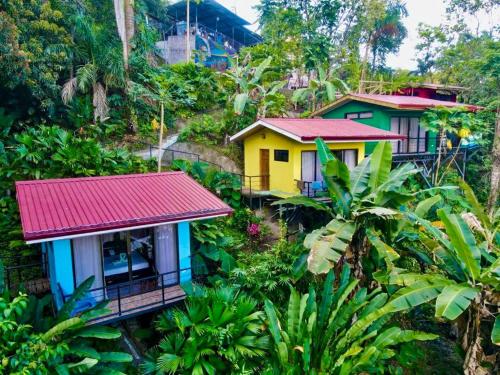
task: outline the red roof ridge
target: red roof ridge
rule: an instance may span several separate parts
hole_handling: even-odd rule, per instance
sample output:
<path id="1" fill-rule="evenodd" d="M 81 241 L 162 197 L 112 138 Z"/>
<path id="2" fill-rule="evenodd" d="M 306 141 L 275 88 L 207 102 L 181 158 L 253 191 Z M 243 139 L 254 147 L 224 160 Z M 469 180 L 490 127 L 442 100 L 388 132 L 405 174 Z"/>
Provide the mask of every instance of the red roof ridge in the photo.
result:
<path id="1" fill-rule="evenodd" d="M 16 186 L 17 185 L 44 184 L 59 183 L 78 181 L 106 180 L 136 178 L 153 177 L 164 175 L 175 175 L 186 174 L 182 171 L 169 171 L 167 172 L 159 172 L 138 173 L 114 175 L 92 176 L 71 177 L 63 178 L 44 179 L 38 180 L 23 180 L 15 181 Z"/>

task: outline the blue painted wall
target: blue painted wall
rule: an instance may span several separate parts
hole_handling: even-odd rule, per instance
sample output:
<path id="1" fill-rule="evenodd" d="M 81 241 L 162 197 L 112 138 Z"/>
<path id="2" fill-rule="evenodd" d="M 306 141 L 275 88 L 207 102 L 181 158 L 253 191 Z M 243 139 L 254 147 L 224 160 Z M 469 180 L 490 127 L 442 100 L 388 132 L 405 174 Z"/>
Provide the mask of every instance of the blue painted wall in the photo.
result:
<path id="1" fill-rule="evenodd" d="M 182 222 L 178 224 L 178 231 L 177 229 L 178 237 L 179 266 L 180 270 L 189 268 L 189 270 L 185 270 L 180 272 L 180 283 L 182 284 L 191 280 L 191 257 L 190 259 L 191 252 L 191 248 L 190 227 L 189 222 Z"/>
<path id="2" fill-rule="evenodd" d="M 51 289 L 55 299 L 56 307 L 60 308 L 63 303 L 61 294 L 58 286 L 59 284 L 64 294 L 67 295 L 73 293 L 74 289 L 74 282 L 72 258 L 71 243 L 69 239 L 62 240 L 56 240 L 46 244 L 45 247 L 48 253 L 49 271 Z"/>

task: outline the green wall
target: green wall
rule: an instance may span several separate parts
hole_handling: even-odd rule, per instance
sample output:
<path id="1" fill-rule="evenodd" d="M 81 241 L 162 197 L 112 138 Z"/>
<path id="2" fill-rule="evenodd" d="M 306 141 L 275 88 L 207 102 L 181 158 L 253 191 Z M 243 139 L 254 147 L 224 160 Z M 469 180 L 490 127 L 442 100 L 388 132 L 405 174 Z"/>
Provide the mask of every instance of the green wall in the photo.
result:
<path id="1" fill-rule="evenodd" d="M 389 108 L 368 103 L 354 101 L 350 101 L 322 115 L 323 118 L 332 119 L 344 119 L 346 113 L 373 111 L 373 117 L 368 119 L 356 119 L 355 121 L 381 129 L 389 131 L 391 130 L 391 117 L 422 117 L 423 111 L 396 110 Z M 436 148 L 435 139 L 431 133 L 428 143 L 428 151 L 435 152 Z M 365 151 L 367 155 L 371 154 L 377 142 L 366 142 L 366 147 Z"/>

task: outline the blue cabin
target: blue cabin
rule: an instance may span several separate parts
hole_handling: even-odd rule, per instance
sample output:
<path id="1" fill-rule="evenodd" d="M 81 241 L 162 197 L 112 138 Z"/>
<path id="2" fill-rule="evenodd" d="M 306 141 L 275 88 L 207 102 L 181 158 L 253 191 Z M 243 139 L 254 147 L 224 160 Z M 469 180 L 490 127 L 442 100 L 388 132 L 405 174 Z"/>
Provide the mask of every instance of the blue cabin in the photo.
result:
<path id="1" fill-rule="evenodd" d="M 28 244 L 41 244 L 41 250 L 47 262 L 49 284 L 56 308 L 60 308 L 82 282 L 94 275 L 94 282 L 86 296 L 78 302 L 74 314 L 84 310 L 104 300 L 109 300 L 108 309 L 112 310 L 108 315 L 99 318 L 99 322 L 114 320 L 154 310 L 181 300 L 186 296 L 180 285 L 191 282 L 191 244 L 190 221 L 226 216 L 233 210 L 210 192 L 182 172 L 167 172 L 163 173 L 25 181 L 16 182 L 16 189 L 24 237 Z"/>

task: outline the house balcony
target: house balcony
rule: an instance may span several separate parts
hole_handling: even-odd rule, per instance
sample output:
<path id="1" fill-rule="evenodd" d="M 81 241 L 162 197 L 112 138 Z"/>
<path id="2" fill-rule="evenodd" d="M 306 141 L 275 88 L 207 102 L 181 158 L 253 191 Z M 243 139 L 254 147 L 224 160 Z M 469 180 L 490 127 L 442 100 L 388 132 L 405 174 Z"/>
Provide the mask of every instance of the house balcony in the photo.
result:
<path id="1" fill-rule="evenodd" d="M 89 290 L 84 297 L 77 301 L 73 314 L 78 314 L 90 308 L 95 307 L 99 302 L 108 301 L 106 308 L 109 312 L 94 319 L 90 320 L 89 324 L 97 324 L 108 323 L 153 311 L 173 305 L 185 299 L 186 294 L 178 282 L 181 274 L 186 272 L 190 273 L 191 269 L 188 268 L 175 271 L 137 279 L 104 287 L 94 288 Z M 63 302 L 67 302 L 72 296 L 72 294 L 63 294 L 61 287 L 59 289 Z"/>

